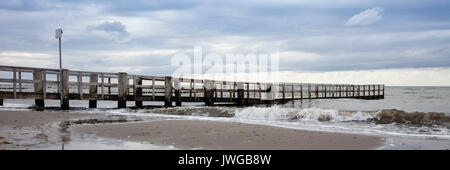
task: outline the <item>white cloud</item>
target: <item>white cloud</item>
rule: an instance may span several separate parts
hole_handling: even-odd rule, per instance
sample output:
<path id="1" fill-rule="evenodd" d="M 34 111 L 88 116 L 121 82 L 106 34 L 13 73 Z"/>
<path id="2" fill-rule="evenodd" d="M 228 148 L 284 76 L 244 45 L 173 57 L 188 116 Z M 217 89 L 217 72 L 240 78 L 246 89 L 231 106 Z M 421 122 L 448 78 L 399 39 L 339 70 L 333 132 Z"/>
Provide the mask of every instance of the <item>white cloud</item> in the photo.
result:
<path id="1" fill-rule="evenodd" d="M 374 8 L 368 9 L 353 16 L 344 24 L 347 26 L 366 26 L 372 24 L 381 20 L 382 18 L 382 14 L 384 10 L 384 8 L 380 7 L 376 7 Z"/>

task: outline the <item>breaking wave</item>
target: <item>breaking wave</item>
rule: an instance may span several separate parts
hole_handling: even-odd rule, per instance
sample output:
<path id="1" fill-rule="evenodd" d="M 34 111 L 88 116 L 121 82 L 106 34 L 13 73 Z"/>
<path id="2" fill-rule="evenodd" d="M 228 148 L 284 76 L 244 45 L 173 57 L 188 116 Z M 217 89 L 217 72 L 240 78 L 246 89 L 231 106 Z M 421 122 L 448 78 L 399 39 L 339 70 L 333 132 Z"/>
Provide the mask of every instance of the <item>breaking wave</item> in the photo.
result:
<path id="1" fill-rule="evenodd" d="M 374 111 L 351 111 L 330 109 L 312 108 L 305 108 L 303 109 L 275 106 L 271 107 L 247 107 L 243 108 L 225 107 L 185 107 L 163 108 L 153 109 L 142 111 L 140 112 L 149 113 L 153 113 L 173 115 L 189 115 L 196 116 L 219 117 L 228 117 L 237 119 L 252 120 L 293 121 L 326 122 L 368 122 L 378 124 L 399 124 L 415 126 L 443 126 L 450 129 L 450 115 L 445 113 L 429 112 L 408 112 L 396 109 L 389 109 Z"/>
<path id="2" fill-rule="evenodd" d="M 373 122 L 377 124 L 394 124 L 392 123 L 419 126 L 433 126 L 438 125 L 450 128 L 450 115 L 444 113 L 430 112 L 406 112 L 402 110 L 393 109 L 389 109 L 374 111 L 350 111 L 329 109 L 311 108 L 302 109 L 290 108 L 282 108 L 275 106 L 276 107 L 265 108 L 251 107 L 236 111 L 234 117 L 248 119 L 285 120 L 315 121 L 326 122 L 348 122 L 352 121 L 367 122 Z"/>

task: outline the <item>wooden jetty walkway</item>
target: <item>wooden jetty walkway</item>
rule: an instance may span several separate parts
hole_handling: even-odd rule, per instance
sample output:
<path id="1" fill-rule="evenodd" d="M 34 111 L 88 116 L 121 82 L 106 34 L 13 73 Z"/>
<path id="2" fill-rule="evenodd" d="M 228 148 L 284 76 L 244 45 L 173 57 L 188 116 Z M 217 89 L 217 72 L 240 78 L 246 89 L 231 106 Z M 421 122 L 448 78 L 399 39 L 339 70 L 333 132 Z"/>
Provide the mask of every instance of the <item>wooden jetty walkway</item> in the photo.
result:
<path id="1" fill-rule="evenodd" d="M 143 107 L 143 101 L 164 101 L 164 106 L 170 107 L 174 104 L 181 107 L 182 102 L 203 102 L 208 106 L 220 103 L 228 103 L 238 105 L 269 104 L 283 103 L 294 100 L 319 99 L 353 98 L 358 99 L 384 99 L 384 85 L 380 84 L 366 85 L 337 84 L 294 83 L 274 82 L 243 82 L 208 80 L 152 76 L 127 74 L 122 72 L 116 73 L 81 71 L 63 69 L 61 75 L 59 69 L 36 68 L 26 67 L 0 66 L 0 106 L 3 105 L 3 99 L 34 99 L 37 107 L 43 108 L 45 99 L 60 100 L 60 86 L 63 90 L 63 102 L 60 109 L 69 110 L 69 100 L 89 100 L 89 108 L 97 108 L 97 100 L 113 100 L 118 102 L 118 108 L 126 108 L 127 101 L 134 101 L 137 108 Z M 60 76 L 62 76 L 62 82 L 60 82 Z"/>

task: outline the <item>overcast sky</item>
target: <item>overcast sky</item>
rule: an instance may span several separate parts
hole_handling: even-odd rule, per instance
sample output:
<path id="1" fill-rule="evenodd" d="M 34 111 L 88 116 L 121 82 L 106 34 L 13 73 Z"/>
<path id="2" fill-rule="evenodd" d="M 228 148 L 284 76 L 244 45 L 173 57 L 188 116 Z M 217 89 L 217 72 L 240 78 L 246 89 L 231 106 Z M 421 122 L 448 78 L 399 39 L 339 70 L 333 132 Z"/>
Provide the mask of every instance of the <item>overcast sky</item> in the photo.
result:
<path id="1" fill-rule="evenodd" d="M 170 75 L 175 68 L 170 65 L 170 58 L 177 53 L 192 55 L 194 46 L 202 46 L 204 53 L 217 53 L 221 55 L 228 53 L 271 53 L 278 52 L 280 56 L 280 70 L 297 80 L 342 82 L 337 73 L 357 82 L 382 83 L 390 85 L 450 85 L 450 1 L 445 0 L 289 0 L 212 1 L 208 0 L 166 0 L 159 2 L 144 0 L 135 1 L 125 0 L 114 1 L 104 0 L 93 1 L 81 0 L 76 1 L 42 0 L 0 0 L 0 65 L 8 65 L 58 68 L 57 41 L 54 36 L 56 28 L 63 28 L 63 64 L 66 68 L 99 71 L 125 72 L 154 75 Z"/>

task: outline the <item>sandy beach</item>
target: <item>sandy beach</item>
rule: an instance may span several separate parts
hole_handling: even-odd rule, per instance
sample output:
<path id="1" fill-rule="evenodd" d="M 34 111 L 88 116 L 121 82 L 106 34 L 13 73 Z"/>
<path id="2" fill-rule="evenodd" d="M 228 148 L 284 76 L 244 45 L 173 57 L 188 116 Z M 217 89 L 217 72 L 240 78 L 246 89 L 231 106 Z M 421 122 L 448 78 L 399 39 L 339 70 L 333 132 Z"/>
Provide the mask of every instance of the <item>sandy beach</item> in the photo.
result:
<path id="1" fill-rule="evenodd" d="M 91 134 L 101 137 L 111 138 L 129 141 L 141 142 L 158 145 L 167 146 L 171 145 L 179 149 L 223 149 L 227 150 L 240 149 L 337 149 L 376 149 L 383 145 L 383 140 L 378 137 L 361 135 L 297 130 L 270 126 L 228 122 L 205 121 L 193 120 L 158 120 L 160 121 L 143 122 L 87 124 L 77 125 L 72 125 L 68 130 L 82 133 Z M 91 119 L 93 115 L 84 113 L 23 111 L 0 111 L 0 149 L 34 149 L 30 144 L 24 145 L 27 141 L 45 138 L 51 138 L 52 134 L 45 134 L 52 131 L 47 130 L 44 132 L 43 127 L 49 124 L 72 119 Z"/>
<path id="2" fill-rule="evenodd" d="M 172 145 L 177 148 L 186 149 L 198 148 L 199 149 L 223 149 L 227 150 L 240 149 L 278 149 L 285 150 L 308 149 L 374 149 L 382 145 L 380 138 L 368 136 L 337 133 L 329 133 L 289 129 L 269 126 L 227 122 L 200 121 L 194 120 L 164 120 L 160 121 L 137 123 L 90 125 L 76 127 L 75 129 L 82 132 L 95 134 L 99 136 L 152 143 L 162 145 Z"/>

